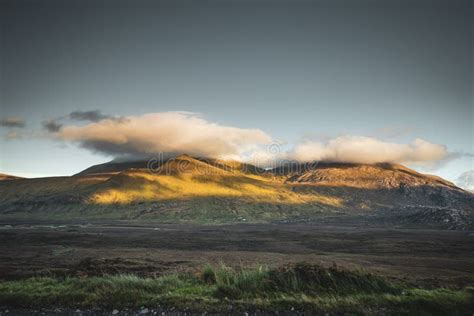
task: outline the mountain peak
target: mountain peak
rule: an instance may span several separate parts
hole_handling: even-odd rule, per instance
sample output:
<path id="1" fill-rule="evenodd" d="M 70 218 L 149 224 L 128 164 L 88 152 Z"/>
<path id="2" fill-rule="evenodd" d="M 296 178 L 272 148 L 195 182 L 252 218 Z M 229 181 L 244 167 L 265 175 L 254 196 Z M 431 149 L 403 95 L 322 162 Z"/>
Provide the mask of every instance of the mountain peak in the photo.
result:
<path id="1" fill-rule="evenodd" d="M 185 154 L 181 154 L 171 159 L 184 160 L 192 160 L 196 158 L 189 156 L 191 155 Z"/>

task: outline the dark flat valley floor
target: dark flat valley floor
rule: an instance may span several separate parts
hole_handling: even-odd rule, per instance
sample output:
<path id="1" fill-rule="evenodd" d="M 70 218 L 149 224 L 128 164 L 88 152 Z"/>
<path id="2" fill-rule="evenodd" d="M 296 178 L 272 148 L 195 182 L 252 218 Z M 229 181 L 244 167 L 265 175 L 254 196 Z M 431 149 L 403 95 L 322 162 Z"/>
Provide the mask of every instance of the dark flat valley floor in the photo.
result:
<path id="1" fill-rule="evenodd" d="M 474 283 L 474 232 L 460 231 L 408 229 L 398 229 L 319 225 L 251 225 L 213 226 L 170 225 L 129 222 L 75 223 L 36 223 L 7 221 L 0 223 L 0 279 L 15 279 L 38 275 L 67 275 L 86 276 L 116 273 L 132 273 L 140 275 L 160 275 L 177 271 L 195 271 L 207 263 L 217 264 L 221 262 L 235 266 L 254 266 L 260 264 L 276 266 L 289 262 L 305 261 L 329 266 L 334 264 L 353 269 L 360 269 L 384 275 L 397 280 L 429 286 L 463 286 Z"/>

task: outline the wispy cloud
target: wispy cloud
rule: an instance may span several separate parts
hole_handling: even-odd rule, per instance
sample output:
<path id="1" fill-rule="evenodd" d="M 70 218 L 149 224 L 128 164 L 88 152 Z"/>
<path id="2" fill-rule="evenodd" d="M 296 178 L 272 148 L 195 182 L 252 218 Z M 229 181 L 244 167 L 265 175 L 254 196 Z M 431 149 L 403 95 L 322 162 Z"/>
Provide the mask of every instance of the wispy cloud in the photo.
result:
<path id="1" fill-rule="evenodd" d="M 100 121 L 107 120 L 121 121 L 126 118 L 104 114 L 98 110 L 91 110 L 89 111 L 73 111 L 67 115 L 54 118 L 42 122 L 43 128 L 49 132 L 54 133 L 58 132 L 67 122 L 74 121 L 78 121 L 91 122 L 95 123 Z"/>
<path id="2" fill-rule="evenodd" d="M 7 117 L 0 120 L 0 126 L 4 127 L 15 128 L 22 128 L 26 126 L 26 124 L 24 120 L 22 118 L 18 117 Z"/>
<path id="3" fill-rule="evenodd" d="M 13 131 L 9 131 L 5 136 L 5 139 L 8 140 L 14 140 L 22 138 L 22 135 L 16 131 L 12 130 Z"/>
<path id="4" fill-rule="evenodd" d="M 48 131 L 53 133 L 57 132 L 61 129 L 62 125 L 62 124 L 57 122 L 56 120 L 52 119 L 45 121 L 42 124 L 44 128 Z"/>
<path id="5" fill-rule="evenodd" d="M 103 114 L 98 110 L 93 110 L 91 111 L 75 111 L 70 113 L 68 117 L 72 120 L 83 121 L 97 122 L 106 119 L 114 119 L 114 117 L 109 115 Z"/>

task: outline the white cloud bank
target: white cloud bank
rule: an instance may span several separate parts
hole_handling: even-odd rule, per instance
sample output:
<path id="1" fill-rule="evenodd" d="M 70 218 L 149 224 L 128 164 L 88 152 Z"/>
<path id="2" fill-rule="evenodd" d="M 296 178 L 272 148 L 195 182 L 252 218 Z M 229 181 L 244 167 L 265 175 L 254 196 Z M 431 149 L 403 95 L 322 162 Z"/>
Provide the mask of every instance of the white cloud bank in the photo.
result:
<path id="1" fill-rule="evenodd" d="M 91 150 L 118 158 L 137 157 L 149 157 L 160 153 L 177 154 L 185 153 L 194 156 L 228 159 L 245 160 L 263 167 L 271 166 L 271 162 L 286 160 L 296 160 L 301 162 L 316 161 L 348 162 L 355 163 L 376 163 L 387 162 L 429 166 L 449 159 L 450 154 L 445 146 L 431 143 L 419 138 L 408 144 L 401 144 L 383 141 L 372 137 L 350 136 L 340 136 L 324 142 L 305 142 L 298 144 L 289 150 L 281 151 L 272 141 L 272 137 L 259 129 L 246 129 L 231 127 L 209 122 L 195 114 L 184 112 L 163 112 L 135 116 L 123 117 L 119 120 L 107 118 L 81 126 L 65 125 L 53 133 L 57 138 L 77 143 Z"/>
<path id="2" fill-rule="evenodd" d="M 270 142 L 272 137 L 258 129 L 245 129 L 225 126 L 208 122 L 194 113 L 172 112 L 165 112 L 126 117 L 118 120 L 108 118 L 83 126 L 65 126 L 56 133 L 60 139 L 76 142 L 82 146 L 94 151 L 119 157 L 148 156 L 160 153 L 180 154 L 184 153 L 195 156 L 222 158 L 234 158 L 240 156 L 243 152 L 251 150 L 257 145 Z"/>
<path id="3" fill-rule="evenodd" d="M 449 154 L 446 146 L 431 143 L 421 139 L 416 139 L 412 142 L 408 144 L 401 144 L 382 141 L 372 137 L 352 136 L 341 136 L 332 139 L 324 143 L 320 142 L 305 142 L 298 145 L 288 153 L 288 158 L 300 161 L 315 161 L 313 160 L 323 161 L 361 163 L 365 163 L 369 164 L 386 162 L 395 163 L 420 164 L 426 164 L 441 161 L 448 158 Z"/>

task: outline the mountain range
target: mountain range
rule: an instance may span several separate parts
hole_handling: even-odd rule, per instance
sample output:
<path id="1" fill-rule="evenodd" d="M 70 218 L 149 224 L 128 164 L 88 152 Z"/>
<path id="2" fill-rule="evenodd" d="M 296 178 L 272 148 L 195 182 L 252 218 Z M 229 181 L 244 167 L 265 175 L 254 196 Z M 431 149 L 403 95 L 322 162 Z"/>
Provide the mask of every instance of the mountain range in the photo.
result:
<path id="1" fill-rule="evenodd" d="M 425 175 L 398 164 L 388 164 L 314 163 L 310 164 L 288 163 L 272 169 L 262 169 L 249 164 L 182 155 L 162 162 L 148 161 L 120 162 L 115 161 L 91 167 L 73 176 L 25 179 L 6 175 L 0 176 L 0 218 L 57 219 L 93 220 L 102 219 L 153 220 L 170 223 L 182 222 L 199 223 L 288 223 L 295 222 L 316 223 L 326 221 L 344 221 L 408 226 L 437 227 L 452 229 L 469 229 L 473 227 L 474 207 L 474 195 L 437 176 Z"/>

